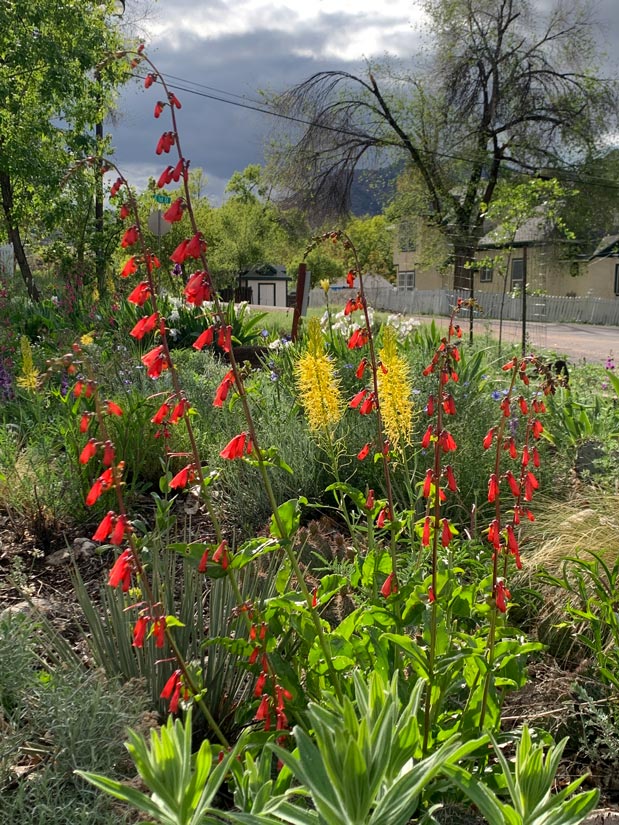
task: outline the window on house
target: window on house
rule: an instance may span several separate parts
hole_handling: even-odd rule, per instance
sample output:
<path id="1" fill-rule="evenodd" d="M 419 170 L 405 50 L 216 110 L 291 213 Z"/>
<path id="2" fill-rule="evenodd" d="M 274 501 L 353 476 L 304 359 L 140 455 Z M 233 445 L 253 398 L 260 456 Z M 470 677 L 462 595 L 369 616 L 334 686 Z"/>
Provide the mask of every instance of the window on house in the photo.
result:
<path id="1" fill-rule="evenodd" d="M 524 259 L 516 259 L 512 260 L 511 269 L 511 291 L 515 288 L 522 288 L 524 277 Z"/>
<path id="2" fill-rule="evenodd" d="M 414 270 L 408 271 L 398 271 L 398 287 L 402 289 L 412 290 L 415 289 L 415 276 L 416 274 Z"/>
<path id="3" fill-rule="evenodd" d="M 491 283 L 493 280 L 493 270 L 492 266 L 482 266 L 479 270 L 479 279 L 480 283 Z"/>
<path id="4" fill-rule="evenodd" d="M 400 251 L 405 252 L 415 251 L 416 246 L 415 239 L 415 226 L 413 221 L 401 221 L 398 226 L 398 245 Z"/>
<path id="5" fill-rule="evenodd" d="M 619 297 L 619 264 L 616 264 L 615 267 L 614 290 L 614 294 Z"/>

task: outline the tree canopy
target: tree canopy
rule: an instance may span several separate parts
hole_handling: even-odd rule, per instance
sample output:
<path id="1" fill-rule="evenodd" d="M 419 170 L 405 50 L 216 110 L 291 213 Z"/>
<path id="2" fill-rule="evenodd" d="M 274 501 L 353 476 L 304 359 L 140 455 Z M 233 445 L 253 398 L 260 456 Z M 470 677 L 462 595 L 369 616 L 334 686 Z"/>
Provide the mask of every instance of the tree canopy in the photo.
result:
<path id="1" fill-rule="evenodd" d="M 365 76 L 339 71 L 320 72 L 273 100 L 277 111 L 306 121 L 294 137 L 276 148 L 276 164 L 288 190 L 316 214 L 347 208 L 355 169 L 375 153 L 387 150 L 404 157 L 416 172 L 422 196 L 418 211 L 447 238 L 453 251 L 454 287 L 466 287 L 470 276 L 467 266 L 483 233 L 484 214 L 506 169 L 533 173 L 542 167 L 565 167 L 595 153 L 602 135 L 612 130 L 616 84 L 594 75 L 596 53 L 593 26 L 583 4 L 560 0 L 547 15 L 538 14 L 529 0 L 424 0 L 433 52 L 427 62 L 411 68 L 386 63 L 369 67 Z"/>

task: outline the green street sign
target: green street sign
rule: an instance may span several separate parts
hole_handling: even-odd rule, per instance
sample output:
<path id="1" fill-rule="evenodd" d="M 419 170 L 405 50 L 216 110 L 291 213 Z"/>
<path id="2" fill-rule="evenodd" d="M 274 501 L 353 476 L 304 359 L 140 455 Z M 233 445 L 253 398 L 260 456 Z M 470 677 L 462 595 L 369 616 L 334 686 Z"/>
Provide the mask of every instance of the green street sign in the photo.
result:
<path id="1" fill-rule="evenodd" d="M 158 203 L 168 205 L 172 203 L 172 198 L 169 196 L 161 194 L 154 194 L 153 196 L 155 201 Z"/>

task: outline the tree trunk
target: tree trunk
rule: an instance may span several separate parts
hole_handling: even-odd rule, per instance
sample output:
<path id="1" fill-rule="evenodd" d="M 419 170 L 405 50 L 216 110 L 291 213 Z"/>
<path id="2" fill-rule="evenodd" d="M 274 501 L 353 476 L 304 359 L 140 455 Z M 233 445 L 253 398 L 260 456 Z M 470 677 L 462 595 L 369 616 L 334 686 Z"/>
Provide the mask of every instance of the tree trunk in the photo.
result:
<path id="1" fill-rule="evenodd" d="M 25 251 L 18 226 L 14 219 L 13 212 L 13 191 L 9 175 L 4 171 L 0 171 L 0 185 L 2 205 L 7 226 L 9 240 L 13 247 L 14 253 L 30 299 L 38 303 L 41 299 L 41 294 L 34 279 Z"/>

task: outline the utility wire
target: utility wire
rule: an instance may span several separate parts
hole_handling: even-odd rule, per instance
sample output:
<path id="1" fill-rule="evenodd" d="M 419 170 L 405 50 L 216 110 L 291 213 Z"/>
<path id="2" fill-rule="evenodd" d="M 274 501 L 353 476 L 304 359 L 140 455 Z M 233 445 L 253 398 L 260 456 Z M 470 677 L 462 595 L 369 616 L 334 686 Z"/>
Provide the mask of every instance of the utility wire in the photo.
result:
<path id="1" fill-rule="evenodd" d="M 313 126 L 328 131 L 353 137 L 364 138 L 368 136 L 356 131 L 344 129 L 285 114 L 276 112 L 247 97 L 171 75 L 165 75 L 178 83 L 166 83 L 170 88 L 233 106 L 256 112 L 280 119 L 306 126 Z M 562 171 L 559 180 L 566 180 L 573 183 L 602 188 L 619 190 L 619 182 L 592 176 L 588 178 Z M 476 159 L 434 150 L 431 154 L 435 157 L 469 163 L 475 163 Z M 205 92 L 182 85 L 180 83 L 193 85 L 210 91 Z M 133 77 L 140 80 L 145 80 L 144 76 L 134 72 Z M 512 171 L 523 171 L 515 167 L 511 166 Z M 234 97 L 238 100 L 231 100 L 227 98 Z M 395 144 L 385 143 L 386 147 Z"/>

